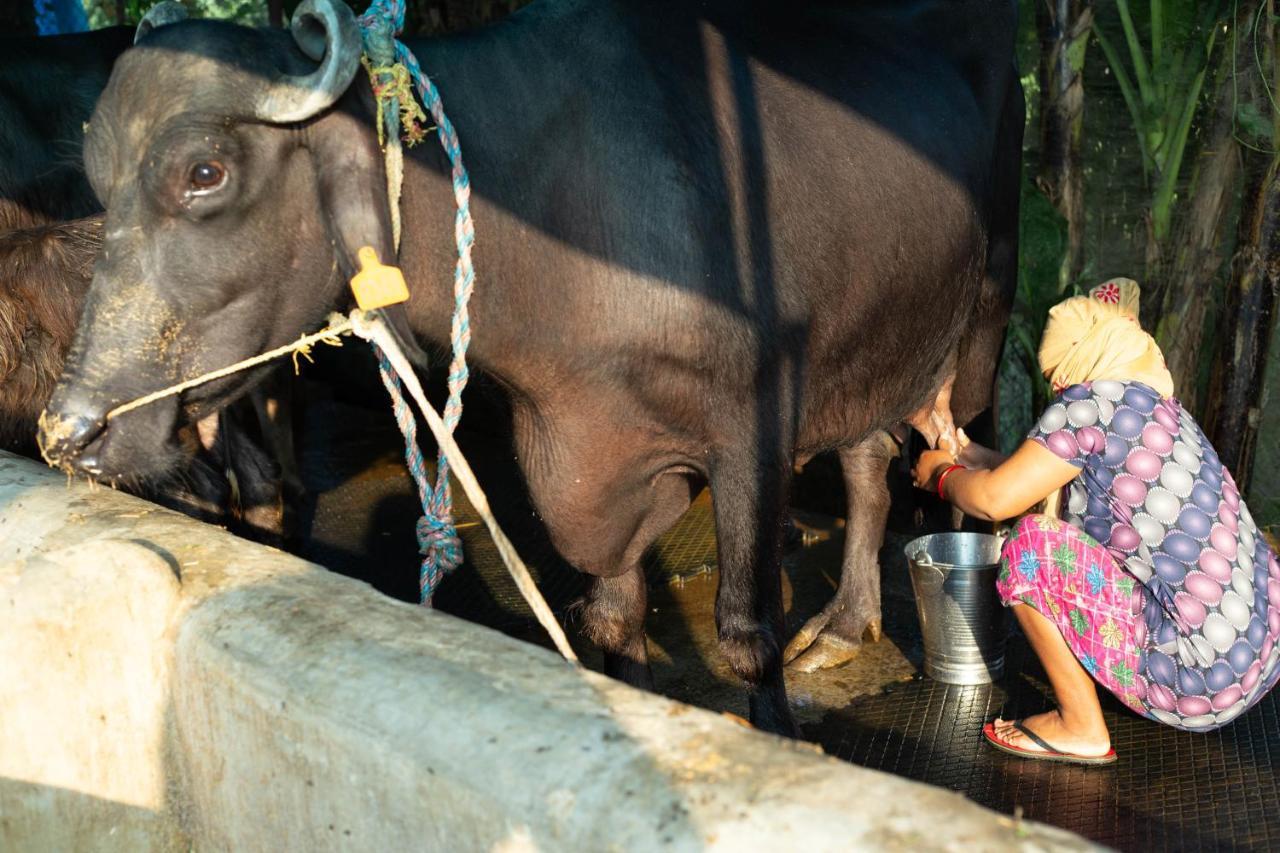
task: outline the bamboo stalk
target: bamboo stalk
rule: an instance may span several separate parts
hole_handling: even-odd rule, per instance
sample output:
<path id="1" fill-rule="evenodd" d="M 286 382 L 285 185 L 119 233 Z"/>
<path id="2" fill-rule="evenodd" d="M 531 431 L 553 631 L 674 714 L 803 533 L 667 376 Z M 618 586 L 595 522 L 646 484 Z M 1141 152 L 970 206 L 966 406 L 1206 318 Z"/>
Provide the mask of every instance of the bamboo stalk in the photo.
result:
<path id="1" fill-rule="evenodd" d="M 1241 492 L 1247 493 L 1251 480 L 1261 414 L 1261 400 L 1265 385 L 1269 345 L 1275 320 L 1275 305 L 1280 296 L 1280 156 L 1275 151 L 1265 152 L 1241 145 L 1248 181 L 1246 204 L 1240 222 L 1234 281 L 1229 289 L 1222 334 L 1224 350 L 1214 373 L 1214 398 L 1207 420 L 1210 437 L 1224 465 L 1233 472 Z M 1262 102 L 1268 78 L 1280 74 L 1280 58 L 1275 50 L 1274 0 L 1268 0 L 1253 24 L 1265 34 L 1261 41 L 1264 53 L 1247 71 L 1245 92 Z M 1272 107 L 1272 127 L 1280 131 L 1280 113 L 1271 99 L 1265 99 Z"/>
<path id="2" fill-rule="evenodd" d="M 1277 291 L 1280 286 L 1280 182 L 1275 161 L 1251 194 L 1249 212 L 1242 220 L 1241 249 L 1237 256 L 1237 275 L 1228 304 L 1226 349 L 1220 362 L 1219 390 L 1211 420 L 1211 439 L 1224 465 L 1233 472 L 1242 494 L 1248 490 L 1261 415 L 1260 406 Z"/>
<path id="3" fill-rule="evenodd" d="M 1140 96 L 1144 107 L 1150 107 L 1155 101 L 1150 72 L 1148 64 L 1129 11 L 1127 0 L 1116 0 L 1117 6 L 1134 70 Z"/>
<path id="4" fill-rule="evenodd" d="M 1216 64 L 1212 121 L 1203 131 L 1185 201 L 1186 214 L 1169 246 L 1168 257 L 1161 258 L 1149 280 L 1149 296 L 1144 294 L 1143 319 L 1146 324 L 1154 324 L 1179 396 L 1188 408 L 1199 415 L 1199 366 L 1203 351 L 1202 333 L 1208 305 L 1213 301 L 1212 290 L 1220 283 L 1223 260 L 1220 248 L 1229 213 L 1234 206 L 1241 154 L 1232 139 L 1235 111 L 1234 90 L 1238 83 L 1253 79 L 1232 73 L 1248 43 L 1239 38 L 1226 43 Z M 1247 1 L 1236 17 L 1237 33 L 1246 29 L 1257 5 Z M 1166 202 L 1171 213 L 1171 195 Z"/>
<path id="5" fill-rule="evenodd" d="M 1151 0 L 1150 5 L 1152 53 L 1152 65 L 1157 71 L 1157 77 L 1161 68 L 1163 53 L 1163 0 Z"/>
<path id="6" fill-rule="evenodd" d="M 1122 96 L 1130 113 L 1137 136 L 1145 179 L 1149 179 L 1155 164 L 1146 136 L 1147 120 L 1137 94 L 1117 51 L 1099 27 L 1094 25 L 1093 33 L 1121 90 Z"/>
<path id="7" fill-rule="evenodd" d="M 1055 0 L 1038 8 L 1037 25 L 1041 48 L 1040 85 L 1041 161 L 1036 183 L 1067 221 L 1067 244 L 1059 266 L 1059 290 L 1064 290 L 1074 282 L 1083 269 L 1085 215 L 1083 169 L 1081 153 L 1085 102 L 1083 80 L 1085 54 L 1093 19 L 1091 0 Z"/>

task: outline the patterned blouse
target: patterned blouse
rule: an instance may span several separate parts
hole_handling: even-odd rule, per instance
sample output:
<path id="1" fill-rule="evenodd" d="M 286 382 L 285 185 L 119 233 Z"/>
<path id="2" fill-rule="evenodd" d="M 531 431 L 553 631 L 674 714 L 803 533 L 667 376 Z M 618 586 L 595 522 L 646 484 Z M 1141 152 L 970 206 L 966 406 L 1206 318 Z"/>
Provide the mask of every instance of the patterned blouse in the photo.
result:
<path id="1" fill-rule="evenodd" d="M 1260 534 L 1234 482 L 1194 419 L 1172 398 L 1164 398 L 1143 383 L 1101 380 L 1068 387 L 1046 410 L 1029 436 L 1083 471 L 1069 486 L 1062 518 L 1095 539 L 1144 587 L 1143 627 L 1138 670 L 1141 692 L 1152 717 L 1186 728 L 1217 728 L 1249 708 L 1276 683 L 1280 670 L 1280 567 L 1265 538 Z"/>

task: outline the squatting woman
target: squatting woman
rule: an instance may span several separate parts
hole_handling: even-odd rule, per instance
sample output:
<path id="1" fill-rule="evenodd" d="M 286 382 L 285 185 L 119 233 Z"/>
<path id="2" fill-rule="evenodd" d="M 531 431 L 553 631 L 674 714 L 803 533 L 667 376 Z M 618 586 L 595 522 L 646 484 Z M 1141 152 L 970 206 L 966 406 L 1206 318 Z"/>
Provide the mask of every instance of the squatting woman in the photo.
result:
<path id="1" fill-rule="evenodd" d="M 1066 486 L 1060 518 L 1037 514 L 1022 517 L 1004 547 L 997 587 L 1047 671 L 1059 709 L 1020 720 L 988 722 L 983 734 L 994 747 L 1026 757 L 1085 763 L 1109 763 L 1115 759 L 1094 684 L 1099 682 L 1137 713 L 1172 726 L 1204 732 L 1226 724 L 1254 705 L 1280 679 L 1280 565 L 1200 427 L 1173 395 L 1172 380 L 1155 341 L 1137 324 L 1139 291 L 1135 282 L 1120 278 L 1060 304 L 1051 311 L 1039 353 L 1040 366 L 1058 394 L 1025 441 L 1009 458 L 969 443 L 956 460 L 944 450 L 925 452 L 914 469 L 917 485 L 932 488 L 969 515 L 991 520 L 1012 519 Z"/>

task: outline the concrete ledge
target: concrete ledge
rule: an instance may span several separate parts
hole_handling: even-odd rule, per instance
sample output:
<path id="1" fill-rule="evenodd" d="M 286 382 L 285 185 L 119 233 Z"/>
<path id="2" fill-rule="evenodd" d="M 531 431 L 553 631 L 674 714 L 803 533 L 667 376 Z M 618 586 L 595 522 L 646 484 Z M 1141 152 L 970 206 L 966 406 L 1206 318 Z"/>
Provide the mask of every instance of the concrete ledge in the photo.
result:
<path id="1" fill-rule="evenodd" d="M 255 850 L 578 850 L 725 849 L 1080 850 L 1089 845 L 1062 831 L 1001 817 L 951 793 L 822 757 L 809 748 L 748 730 L 716 715 L 648 694 L 566 664 L 551 653 L 455 618 L 389 600 L 366 586 L 124 495 L 76 485 L 27 461 L 0 453 L 0 849 Z"/>
<path id="2" fill-rule="evenodd" d="M 113 539 L 70 546 L 0 566 L 0 783 L 0 847 L 7 849 L 146 849 L 154 840 L 169 848 L 180 841 L 177 824 L 166 814 L 163 727 L 172 643 L 166 635 L 179 598 L 177 578 L 168 564 L 140 545 Z M 40 845 L 12 843 L 40 839 Z"/>

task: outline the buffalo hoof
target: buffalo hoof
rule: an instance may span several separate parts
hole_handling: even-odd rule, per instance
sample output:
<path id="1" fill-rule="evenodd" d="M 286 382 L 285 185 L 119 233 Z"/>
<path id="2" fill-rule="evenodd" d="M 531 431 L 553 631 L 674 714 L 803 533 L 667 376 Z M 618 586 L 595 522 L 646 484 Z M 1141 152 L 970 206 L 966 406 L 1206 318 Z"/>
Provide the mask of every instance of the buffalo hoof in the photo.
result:
<path id="1" fill-rule="evenodd" d="M 749 698 L 749 725 L 757 730 L 795 740 L 801 739 L 801 731 L 790 711 L 780 680 L 776 690 L 766 690 L 761 693 L 752 693 Z"/>
<path id="2" fill-rule="evenodd" d="M 864 642 L 878 642 L 883 634 L 880 618 L 868 619 L 860 632 L 853 632 L 851 637 L 831 624 L 832 614 L 825 610 L 806 623 L 787 645 L 783 657 L 784 663 L 790 670 L 808 673 L 844 665 L 857 656 Z"/>

